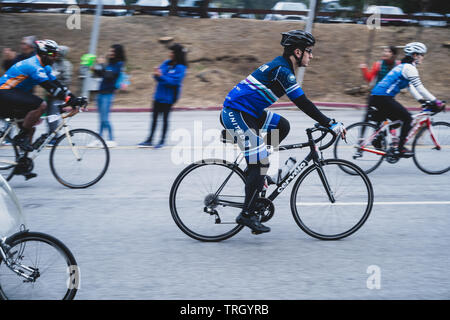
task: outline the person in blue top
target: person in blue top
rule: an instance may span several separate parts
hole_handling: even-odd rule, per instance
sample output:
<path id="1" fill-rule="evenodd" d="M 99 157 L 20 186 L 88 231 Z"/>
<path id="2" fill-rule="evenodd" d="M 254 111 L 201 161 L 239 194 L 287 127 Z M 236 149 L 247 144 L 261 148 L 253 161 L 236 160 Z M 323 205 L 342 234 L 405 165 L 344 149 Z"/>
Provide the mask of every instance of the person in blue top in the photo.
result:
<path id="1" fill-rule="evenodd" d="M 25 119 L 20 124 L 21 131 L 14 137 L 13 143 L 20 147 L 25 151 L 32 151 L 34 147 L 30 144 L 34 132 L 34 128 L 41 116 L 47 110 L 47 105 L 45 101 L 39 97 L 32 94 L 31 92 L 34 86 L 39 85 L 45 89 L 50 95 L 56 99 L 66 101 L 68 105 L 76 105 L 78 99 L 61 83 L 56 79 L 51 66 L 55 60 L 59 49 L 57 43 L 52 40 L 40 40 L 35 42 L 36 50 L 36 54 L 29 58 L 18 62 L 9 68 L 5 74 L 0 79 L 0 116 L 21 119 Z"/>
<path id="2" fill-rule="evenodd" d="M 427 48 L 423 43 L 417 42 L 412 42 L 407 44 L 404 48 L 405 57 L 402 59 L 400 64 L 395 67 L 372 89 L 369 101 L 369 106 L 375 106 L 383 116 L 392 120 L 400 120 L 403 122 L 400 134 L 400 138 L 398 148 L 394 151 L 397 156 L 406 158 L 411 157 L 415 154 L 404 146 L 406 138 L 411 128 L 412 117 L 410 113 L 398 102 L 394 99 L 401 89 L 408 87 L 411 93 L 419 102 L 430 101 L 438 108 L 443 107 L 443 103 L 432 95 L 423 85 L 420 79 L 416 66 L 422 63 L 424 56 L 427 52 Z M 374 142 L 378 141 L 374 138 Z"/>
<path id="3" fill-rule="evenodd" d="M 107 61 L 103 58 L 99 58 L 96 65 L 93 68 L 94 74 L 102 79 L 97 97 L 97 104 L 100 120 L 99 131 L 99 135 L 102 136 L 105 129 L 108 133 L 108 138 L 106 141 L 107 147 L 114 147 L 118 145 L 114 140 L 113 130 L 109 118 L 110 113 L 117 87 L 117 82 L 124 66 L 126 60 L 125 51 L 122 45 L 118 44 L 114 44 L 110 48 L 107 54 Z"/>
<path id="4" fill-rule="evenodd" d="M 270 62 L 263 64 L 245 79 L 235 86 L 226 96 L 221 114 L 220 121 L 227 131 L 237 142 L 244 154 L 247 162 L 247 175 L 245 189 L 245 200 L 243 210 L 236 219 L 236 223 L 249 227 L 255 233 L 269 232 L 270 228 L 262 225 L 255 213 L 255 201 L 263 188 L 269 163 L 267 145 L 277 146 L 287 135 L 290 129 L 289 123 L 283 116 L 264 110 L 285 94 L 295 103 L 297 107 L 321 125 L 331 128 L 343 136 L 346 132 L 343 124 L 327 117 L 308 99 L 296 80 L 295 71 L 298 67 L 307 67 L 313 56 L 311 51 L 316 41 L 311 34 L 302 30 L 292 30 L 282 34 L 281 44 L 284 48 L 283 55 L 276 58 Z M 259 133 L 267 132 L 265 139 L 260 138 Z"/>
<path id="5" fill-rule="evenodd" d="M 181 93 L 182 83 L 186 73 L 187 65 L 185 48 L 179 44 L 174 44 L 168 48 L 170 49 L 169 59 L 163 62 L 159 68 L 155 68 L 154 73 L 154 78 L 157 82 L 157 87 L 154 95 L 152 123 L 151 125 L 150 134 L 146 140 L 138 145 L 144 147 L 149 147 L 153 145 L 153 138 L 157 124 L 157 121 L 159 114 L 163 114 L 163 129 L 160 141 L 154 148 L 160 148 L 164 145 L 168 127 L 168 118 L 172 107 L 179 98 Z"/>

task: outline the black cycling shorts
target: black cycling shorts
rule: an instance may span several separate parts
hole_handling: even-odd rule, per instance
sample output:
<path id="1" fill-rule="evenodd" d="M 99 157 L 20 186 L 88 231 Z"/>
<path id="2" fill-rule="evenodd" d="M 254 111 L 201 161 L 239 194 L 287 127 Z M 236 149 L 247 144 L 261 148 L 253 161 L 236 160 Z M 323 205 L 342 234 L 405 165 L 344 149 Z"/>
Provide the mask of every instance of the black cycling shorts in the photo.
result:
<path id="1" fill-rule="evenodd" d="M 5 118 L 7 117 L 12 118 L 23 119 L 27 114 L 29 112 L 37 108 L 42 104 L 43 101 L 44 100 L 28 92 L 26 92 L 16 88 L 11 89 L 0 89 L 0 117 Z"/>

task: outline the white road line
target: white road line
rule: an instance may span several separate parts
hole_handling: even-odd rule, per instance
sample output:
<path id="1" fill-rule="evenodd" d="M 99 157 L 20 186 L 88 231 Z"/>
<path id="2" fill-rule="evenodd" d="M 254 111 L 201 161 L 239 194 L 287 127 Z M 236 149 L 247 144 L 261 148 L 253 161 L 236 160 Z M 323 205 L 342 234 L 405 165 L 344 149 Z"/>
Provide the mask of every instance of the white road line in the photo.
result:
<path id="1" fill-rule="evenodd" d="M 374 202 L 373 205 L 449 205 L 450 201 L 405 201 L 403 202 Z M 332 204 L 328 202 L 308 202 L 306 203 L 296 203 L 297 205 L 302 206 L 315 206 L 322 205 L 343 206 L 366 205 L 367 205 L 367 202 L 339 202 Z"/>

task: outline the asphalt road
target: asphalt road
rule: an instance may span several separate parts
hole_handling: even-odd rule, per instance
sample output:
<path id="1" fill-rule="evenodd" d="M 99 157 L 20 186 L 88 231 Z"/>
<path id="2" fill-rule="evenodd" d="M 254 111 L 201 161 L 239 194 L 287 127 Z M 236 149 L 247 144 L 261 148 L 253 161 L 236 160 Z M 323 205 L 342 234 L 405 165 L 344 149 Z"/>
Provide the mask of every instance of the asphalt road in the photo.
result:
<path id="1" fill-rule="evenodd" d="M 450 173 L 433 177 L 419 171 L 410 158 L 393 165 L 384 162 L 370 177 L 375 191 L 375 203 L 370 217 L 363 227 L 353 235 L 340 241 L 326 242 L 311 238 L 295 225 L 289 206 L 290 187 L 275 201 L 276 211 L 274 218 L 266 224 L 273 229 L 269 234 L 253 236 L 247 228 L 231 239 L 218 243 L 204 243 L 191 239 L 179 230 L 172 219 L 169 208 L 169 191 L 176 176 L 189 162 L 202 157 L 201 148 L 190 149 L 191 141 L 203 141 L 203 146 L 212 147 L 211 139 L 218 133 L 218 111 L 172 112 L 169 146 L 159 150 L 135 148 L 146 137 L 149 125 L 149 113 L 112 113 L 112 122 L 119 147 L 112 149 L 110 167 L 104 178 L 91 188 L 80 190 L 66 189 L 54 179 L 49 168 L 47 150 L 35 162 L 37 178 L 27 181 L 21 176 L 14 177 L 10 183 L 17 194 L 25 212 L 30 230 L 49 233 L 63 241 L 75 255 L 81 271 L 81 288 L 76 298 L 81 299 L 450 299 L 450 247 Z M 305 141 L 305 128 L 314 122 L 299 111 L 279 110 L 291 122 L 291 131 L 285 143 Z M 362 110 L 323 110 L 326 114 L 348 124 L 362 119 Z M 71 123 L 74 128 L 81 127 L 97 130 L 97 113 L 84 113 L 74 118 Z M 450 114 L 443 114 L 435 118 L 450 121 Z M 307 152 L 299 151 L 296 159 L 304 157 Z"/>

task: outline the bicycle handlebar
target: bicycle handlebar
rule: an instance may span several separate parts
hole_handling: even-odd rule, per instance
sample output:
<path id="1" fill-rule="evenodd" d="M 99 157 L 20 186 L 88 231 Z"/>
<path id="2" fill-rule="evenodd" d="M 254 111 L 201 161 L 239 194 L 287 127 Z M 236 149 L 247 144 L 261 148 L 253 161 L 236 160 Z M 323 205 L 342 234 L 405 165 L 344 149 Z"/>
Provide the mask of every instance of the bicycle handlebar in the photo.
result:
<path id="1" fill-rule="evenodd" d="M 71 117 L 80 112 L 80 107 L 82 110 L 86 110 L 88 104 L 88 100 L 87 97 L 78 97 L 75 105 L 68 105 L 67 102 L 57 105 L 57 106 L 59 110 L 62 115 L 62 118 L 66 118 Z M 63 109 L 67 107 L 71 107 L 71 111 L 64 113 L 66 111 Z"/>
<path id="2" fill-rule="evenodd" d="M 313 132 L 320 131 L 322 132 L 322 134 L 319 138 L 315 139 L 314 140 L 315 145 L 316 144 L 325 138 L 325 136 L 329 133 L 331 133 L 333 137 L 329 142 L 324 145 L 319 147 L 318 149 L 321 150 L 327 149 L 329 147 L 335 142 L 338 137 L 338 136 L 332 129 L 322 126 L 317 123 L 316 123 L 313 128 L 307 129 L 307 133 L 308 131 L 312 134 Z"/>
<path id="3" fill-rule="evenodd" d="M 446 105 L 446 101 L 443 100 L 442 102 L 442 106 L 439 110 L 439 107 L 438 107 L 430 101 L 426 101 L 421 103 L 421 107 L 425 110 L 423 111 L 427 111 L 431 113 L 431 115 L 434 115 L 438 113 L 443 111 L 445 112 Z"/>

